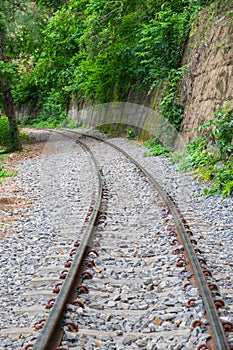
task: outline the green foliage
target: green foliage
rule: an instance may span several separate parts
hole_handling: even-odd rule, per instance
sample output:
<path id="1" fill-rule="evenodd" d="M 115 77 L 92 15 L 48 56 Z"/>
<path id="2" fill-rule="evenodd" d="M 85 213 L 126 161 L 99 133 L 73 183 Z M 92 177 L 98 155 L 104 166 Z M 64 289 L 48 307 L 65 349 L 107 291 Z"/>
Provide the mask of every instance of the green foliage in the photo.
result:
<path id="1" fill-rule="evenodd" d="M 136 135 L 135 134 L 135 130 L 131 127 L 129 126 L 125 129 L 126 133 L 126 138 L 130 140 L 131 140 L 135 139 Z"/>
<path id="2" fill-rule="evenodd" d="M 146 156 L 160 156 L 164 158 L 169 156 L 173 150 L 172 148 L 162 145 L 158 138 L 154 138 L 154 139 L 147 141 L 143 144 L 149 149 L 150 149 L 150 152 L 147 152 L 143 155 Z"/>
<path id="3" fill-rule="evenodd" d="M 13 172 L 11 172 L 5 169 L 4 165 L 1 165 L 0 163 L 0 184 L 2 183 L 4 178 L 12 176 L 13 176 L 17 175 Z"/>
<path id="4" fill-rule="evenodd" d="M 218 157 L 208 150 L 207 147 L 205 138 L 199 137 L 196 138 L 186 145 L 187 149 L 187 154 L 183 157 L 181 158 L 182 160 L 180 168 L 183 171 L 187 171 L 191 169 L 198 169 L 198 168 L 206 165 L 207 164 L 214 164 L 218 159 Z"/>
<path id="5" fill-rule="evenodd" d="M 163 97 L 160 103 L 161 111 L 163 116 L 170 121 L 173 126 L 178 129 L 183 118 L 183 107 L 180 103 L 180 97 L 178 94 L 178 88 L 183 76 L 184 72 L 187 72 L 186 67 L 180 67 L 182 68 L 175 69 L 171 69 L 168 75 L 167 81 L 166 82 L 163 86 Z"/>
<path id="6" fill-rule="evenodd" d="M 44 104 L 43 109 L 39 117 L 40 120 L 54 119 L 55 122 L 56 118 L 59 122 L 64 119 L 65 119 L 66 115 L 64 114 L 65 102 L 64 96 L 63 94 L 56 91 L 52 90 L 50 94 Z"/>
<path id="7" fill-rule="evenodd" d="M 66 118 L 66 116 L 64 115 L 58 116 L 60 117 L 52 116 L 48 117 L 43 115 L 40 117 L 39 117 L 35 120 L 30 123 L 30 125 L 31 125 L 38 128 L 55 128 L 60 127 L 62 126 L 64 121 Z"/>
<path id="8" fill-rule="evenodd" d="M 165 82 L 164 97 L 160 106 L 163 114 L 177 129 L 182 118 L 182 108 L 176 91 L 182 71 L 180 65 L 184 44 L 194 17 L 202 7 L 207 5 L 214 0 L 170 0 L 166 1 L 150 0 L 144 2 L 137 0 L 108 1 L 104 0 L 38 0 L 34 3 L 28 0 L 14 0 L 20 5 L 14 13 L 14 17 L 18 21 L 9 21 L 13 25 L 3 27 L 14 35 L 9 36 L 12 40 L 7 43 L 7 54 L 16 62 L 20 61 L 18 72 L 19 76 L 14 72 L 13 86 L 14 98 L 17 104 L 32 102 L 44 111 L 39 117 L 39 124 L 44 123 L 48 117 L 53 122 L 61 119 L 71 98 L 76 97 L 81 107 L 86 102 L 93 104 L 117 101 L 128 101 L 138 103 L 143 103 L 144 97 L 154 89 L 162 86 L 161 82 Z M 52 98 L 52 94 L 56 94 L 56 104 Z M 0 11 L 0 23 L 2 14 L 6 13 Z"/>
<path id="9" fill-rule="evenodd" d="M 17 74 L 18 68 L 18 64 L 14 62 L 10 62 L 8 63 L 4 61 L 0 61 L 0 75 L 4 75 L 8 80 L 9 81 L 11 81 L 13 77 L 18 76 L 18 72 Z"/>
<path id="10" fill-rule="evenodd" d="M 36 2 L 38 6 L 44 6 L 49 9 L 55 11 L 61 8 L 61 6 L 67 1 L 63 0 L 37 0 Z"/>
<path id="11" fill-rule="evenodd" d="M 7 1 L 2 1 L 0 11 L 0 21 L 1 33 L 0 38 L 3 45 L 4 56 L 8 63 L 20 60 L 21 66 L 25 64 L 29 55 L 33 53 L 36 48 L 40 46 L 40 31 L 45 22 L 45 17 L 41 13 L 37 11 L 36 7 L 32 5 L 31 1 L 27 0 L 9 0 Z"/>
<path id="12" fill-rule="evenodd" d="M 206 135 L 206 141 L 220 152 L 221 159 L 227 158 L 232 154 L 233 150 L 233 142 L 232 144 L 233 136 L 233 110 L 231 106 L 232 105 L 228 105 L 224 108 L 219 108 L 214 114 L 214 118 L 200 127 L 199 127 L 198 131 L 203 131 Z"/>
<path id="13" fill-rule="evenodd" d="M 167 80 L 170 69 L 177 68 L 181 57 L 182 45 L 187 35 L 190 24 L 184 12 L 176 13 L 168 4 L 167 9 L 164 5 L 164 10 L 158 11 L 150 22 L 145 24 L 140 34 L 139 42 L 138 55 L 141 59 L 140 63 L 144 68 L 146 72 L 145 79 L 146 82 L 152 83 L 152 87 L 160 84 L 161 80 Z"/>
<path id="14" fill-rule="evenodd" d="M 209 188 L 205 188 L 204 190 L 204 194 L 207 195 L 213 195 L 217 193 L 221 193 L 223 198 L 232 194 L 233 194 L 233 158 L 231 157 L 227 162 L 220 164 L 216 164 L 212 167 L 208 166 L 199 170 L 198 174 L 203 177 L 206 181 L 213 180 L 213 185 Z M 207 174 L 209 174 L 208 178 Z"/>
<path id="15" fill-rule="evenodd" d="M 44 105 L 42 111 L 36 119 L 34 117 L 33 119 L 28 116 L 24 116 L 21 120 L 20 122 L 21 126 L 29 125 L 33 125 L 34 127 L 45 128 L 53 128 L 60 127 L 65 120 L 66 120 L 67 116 L 64 112 L 66 100 L 63 93 L 52 90 L 50 95 L 45 100 Z"/>
<path id="16" fill-rule="evenodd" d="M 187 144 L 187 152 L 178 160 L 180 163 L 180 170 L 185 171 L 194 170 L 198 177 L 206 182 L 210 182 L 210 187 L 204 189 L 204 195 L 211 195 L 221 193 L 223 197 L 233 194 L 233 110 L 229 105 L 224 108 L 219 108 L 214 114 L 214 118 L 197 129 L 203 134 Z"/>
<path id="17" fill-rule="evenodd" d="M 3 116 L 0 116 L 0 148 L 1 150 L 10 147 L 11 143 L 11 138 L 9 125 L 7 117 Z"/>
<path id="18" fill-rule="evenodd" d="M 6 116 L 0 116 L 0 153 L 6 153 L 10 150 L 11 146 L 11 135 L 9 126 L 8 119 Z M 20 131 L 20 139 L 21 141 L 28 140 L 28 137 L 24 131 Z"/>

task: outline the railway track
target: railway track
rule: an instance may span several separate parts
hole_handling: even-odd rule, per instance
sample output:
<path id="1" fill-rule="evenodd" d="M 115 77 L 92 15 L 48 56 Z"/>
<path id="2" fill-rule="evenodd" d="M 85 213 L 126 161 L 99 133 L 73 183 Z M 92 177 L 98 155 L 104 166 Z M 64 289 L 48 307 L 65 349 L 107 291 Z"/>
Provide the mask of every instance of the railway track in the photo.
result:
<path id="1" fill-rule="evenodd" d="M 73 348 L 80 349 L 197 349 L 228 350 L 232 348 L 229 342 L 229 331 L 233 330 L 230 323 L 223 324 L 220 320 L 219 311 L 224 305 L 210 272 L 189 226 L 172 199 L 161 187 L 151 175 L 126 153 L 116 147 L 109 159 L 106 148 L 112 149 L 112 145 L 95 138 L 88 138 L 72 134 L 71 138 L 75 138 L 89 153 L 96 170 L 98 186 L 93 195 L 79 236 L 75 243 L 76 247 L 72 248 L 71 267 L 64 272 L 65 278 L 56 299 L 52 298 L 49 302 L 51 309 L 47 321 L 38 319 L 37 328 L 44 324 L 39 336 L 35 342 L 25 345 L 24 349 L 52 350 Z M 179 314 L 180 310 L 187 310 L 184 320 Z M 122 182 L 116 186 L 115 179 L 120 175 Z M 72 133 L 64 132 L 64 136 Z M 129 169 L 125 175 L 125 168 Z"/>
<path id="2" fill-rule="evenodd" d="M 55 150 L 52 155 L 46 156 L 46 149 L 43 157 L 33 161 L 27 161 L 20 170 L 25 178 L 29 172 L 29 180 L 25 192 L 36 198 L 39 204 L 32 208 L 32 215 L 22 222 L 23 228 L 22 234 L 18 233 L 17 237 L 9 237 L 3 246 L 4 251 L 8 252 L 8 258 L 1 267 L 1 279 L 6 282 L 2 289 L 0 348 L 15 349 L 22 349 L 25 342 L 23 338 L 34 332 L 33 325 L 41 318 L 46 318 L 50 308 L 44 309 L 47 302 L 54 297 L 53 289 L 56 284 L 62 281 L 60 274 L 65 269 L 64 264 L 70 253 L 79 232 L 84 229 L 85 222 L 88 218 L 88 211 L 95 195 L 97 176 L 88 152 L 81 146 L 76 144 L 75 140 L 70 140 L 66 137 L 57 134 L 51 137 L 50 142 Z M 80 163 L 86 169 L 86 178 L 82 177 L 82 169 L 77 167 Z M 7 335 L 14 339 L 13 344 L 11 339 L 7 342 Z M 6 254 L 2 249 L 3 260 Z M 32 163 L 35 169 L 31 172 Z M 16 267 L 12 274 L 12 266 Z"/>

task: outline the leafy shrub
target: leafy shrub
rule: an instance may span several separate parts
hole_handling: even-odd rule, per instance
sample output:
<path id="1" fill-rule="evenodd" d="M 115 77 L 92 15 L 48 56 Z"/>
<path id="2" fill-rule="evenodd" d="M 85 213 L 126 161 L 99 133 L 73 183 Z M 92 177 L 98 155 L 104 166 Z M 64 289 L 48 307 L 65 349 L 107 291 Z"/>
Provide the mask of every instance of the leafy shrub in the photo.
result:
<path id="1" fill-rule="evenodd" d="M 161 142 L 156 138 L 153 139 L 148 141 L 147 140 L 144 144 L 149 150 L 150 148 L 150 152 L 148 152 L 144 153 L 144 156 L 155 156 L 168 157 L 172 151 L 172 148 L 167 147 L 161 144 Z"/>
<path id="2" fill-rule="evenodd" d="M 0 148 L 2 148 L 4 149 L 9 147 L 11 143 L 11 138 L 9 126 L 7 117 L 5 116 L 0 116 Z"/>
<path id="3" fill-rule="evenodd" d="M 11 148 L 11 135 L 9 126 L 8 122 L 8 118 L 5 116 L 0 116 L 0 153 L 8 153 Z M 20 130 L 19 131 L 20 140 L 23 141 L 29 140 L 29 138 L 27 134 L 24 131 Z"/>
<path id="4" fill-rule="evenodd" d="M 61 120 L 65 119 L 63 101 L 62 102 L 62 97 L 59 93 L 59 92 L 52 91 L 50 95 L 48 97 L 44 104 L 43 110 L 39 117 L 40 121 L 45 121 L 50 120 L 50 123 L 54 123 L 55 127 L 59 122 L 60 124 Z"/>
<path id="5" fill-rule="evenodd" d="M 167 82 L 164 83 L 162 95 L 164 95 L 160 103 L 160 106 L 162 114 L 166 119 L 170 121 L 173 126 L 178 130 L 183 119 L 183 113 L 184 107 L 180 103 L 180 97 L 178 93 L 178 88 L 183 76 L 184 72 L 187 71 L 186 67 L 184 66 L 177 69 L 171 69 L 168 75 Z"/>
<path id="6" fill-rule="evenodd" d="M 61 125 L 67 117 L 68 116 L 64 113 L 65 105 L 65 95 L 61 92 L 55 91 L 53 88 L 52 90 L 46 98 L 44 98 L 44 104 L 43 109 L 40 115 L 35 119 L 31 121 L 31 125 L 41 128 L 55 128 L 61 126 Z"/>
<path id="7" fill-rule="evenodd" d="M 207 195 L 213 195 L 217 193 L 221 193 L 223 198 L 232 194 L 233 194 L 233 158 L 231 157 L 228 161 L 222 164 L 217 164 L 215 165 L 210 168 L 204 169 L 205 168 L 200 169 L 198 173 L 206 180 L 213 180 L 213 183 L 210 188 L 208 188 L 204 189 L 204 194 Z M 208 178 L 207 175 L 209 172 L 210 176 Z"/>
<path id="8" fill-rule="evenodd" d="M 203 132 L 206 136 L 206 142 L 211 145 L 220 152 L 221 159 L 227 158 L 232 154 L 233 150 L 233 110 L 231 105 L 227 105 L 224 109 L 220 108 L 214 113 L 214 119 L 212 119 L 208 122 L 201 126 L 198 130 Z"/>
<path id="9" fill-rule="evenodd" d="M 135 130 L 131 127 L 128 126 L 125 130 L 127 134 L 126 133 L 126 138 L 130 140 L 131 140 L 135 139 L 136 135 L 135 134 Z"/>
<path id="10" fill-rule="evenodd" d="M 22 116 L 19 121 L 20 126 L 27 126 L 32 124 L 33 120 L 30 116 L 26 115 L 24 116 Z"/>
<path id="11" fill-rule="evenodd" d="M 66 115 L 62 114 L 64 115 L 58 116 L 60 117 L 55 116 L 51 116 L 47 118 L 46 118 L 43 116 L 38 117 L 37 119 L 33 121 L 31 125 L 38 128 L 55 128 L 60 127 L 66 118 Z"/>
<path id="12" fill-rule="evenodd" d="M 9 171 L 5 169 L 6 168 L 2 165 L 0 165 L 0 184 L 2 183 L 4 178 L 12 176 L 15 176 L 15 173 Z"/>
<path id="13" fill-rule="evenodd" d="M 233 194 L 233 111 L 230 105 L 229 105 L 224 108 L 219 108 L 214 114 L 214 118 L 197 129 L 202 134 L 187 144 L 187 149 L 185 154 L 177 160 L 180 164 L 180 170 L 185 171 L 194 170 L 198 177 L 204 181 L 210 183 L 210 187 L 204 189 L 204 195 L 211 195 L 221 193 L 223 197 L 225 197 Z"/>

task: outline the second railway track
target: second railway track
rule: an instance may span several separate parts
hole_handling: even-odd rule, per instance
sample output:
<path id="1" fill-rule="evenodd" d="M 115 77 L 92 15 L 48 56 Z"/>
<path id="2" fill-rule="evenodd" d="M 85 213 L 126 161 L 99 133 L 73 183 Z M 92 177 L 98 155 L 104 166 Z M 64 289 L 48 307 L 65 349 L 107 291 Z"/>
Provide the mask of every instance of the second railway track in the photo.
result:
<path id="1" fill-rule="evenodd" d="M 182 349 L 186 350 L 199 349 L 226 350 L 231 348 L 229 341 L 229 332 L 225 333 L 219 317 L 219 310 L 223 305 L 213 280 L 189 227 L 182 215 L 178 215 L 178 211 L 172 200 L 140 165 L 130 159 L 108 144 L 84 138 L 84 142 L 88 143 L 101 171 L 101 177 L 104 181 L 105 197 L 104 209 L 98 209 L 101 214 L 98 221 L 93 217 L 96 251 L 91 252 L 94 266 L 87 266 L 83 272 L 85 263 L 81 262 L 81 256 L 91 250 L 93 244 L 88 240 L 82 241 L 83 237 L 77 237 L 81 243 L 73 258 L 83 264 L 72 287 L 72 294 L 67 301 L 66 307 L 58 305 L 69 281 L 65 281 L 44 327 L 41 331 L 38 340 L 25 347 L 39 350 L 70 349 L 159 349 Z M 62 308 L 66 313 L 61 324 L 51 325 L 51 314 Z M 57 328 L 63 328 L 63 341 L 54 342 L 54 337 L 58 339 Z M 49 338 L 50 328 L 56 328 L 53 335 L 51 344 Z M 70 134 L 73 139 L 79 136 L 64 131 L 64 136 Z M 224 323 L 228 331 L 232 331 L 232 325 Z M 67 279 L 73 270 L 72 264 Z M 86 250 L 82 254 L 82 244 Z M 87 230 L 92 231 L 91 225 Z M 73 290 L 76 282 L 76 291 Z M 77 298 L 76 303 L 71 303 Z"/>

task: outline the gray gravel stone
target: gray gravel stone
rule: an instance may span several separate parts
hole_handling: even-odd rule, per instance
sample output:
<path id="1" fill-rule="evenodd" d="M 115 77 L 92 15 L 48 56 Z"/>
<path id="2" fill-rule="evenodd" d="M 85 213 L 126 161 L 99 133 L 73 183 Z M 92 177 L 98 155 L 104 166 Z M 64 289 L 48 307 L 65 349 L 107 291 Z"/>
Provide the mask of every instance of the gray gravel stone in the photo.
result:
<path id="1" fill-rule="evenodd" d="M 157 206 L 158 199 L 143 176 L 138 176 L 134 166 L 122 156 L 100 144 L 93 141 L 86 141 L 92 146 L 103 172 L 106 183 L 111 192 L 108 203 L 108 218 L 103 226 L 105 238 L 103 250 L 95 261 L 100 270 L 89 283 L 92 288 L 97 288 L 97 292 L 82 296 L 86 304 L 86 310 L 71 308 L 68 317 L 77 318 L 80 329 L 89 328 L 106 332 L 116 332 L 117 337 L 107 336 L 101 337 L 100 350 L 123 349 L 193 350 L 198 344 L 198 336 L 204 342 L 208 336 L 197 329 L 193 332 L 189 332 L 191 322 L 195 319 L 204 319 L 204 308 L 197 289 L 193 286 L 187 287 L 186 292 L 182 291 L 183 283 L 189 280 L 190 274 L 178 275 L 179 270 L 175 269 L 177 257 L 172 253 L 173 249 L 167 236 L 168 226 L 173 224 L 170 214 L 166 225 L 161 217 L 161 210 Z M 30 281 L 35 277 L 52 276 L 51 272 L 45 275 L 39 269 L 51 256 L 55 256 L 53 263 L 59 266 L 58 273 L 74 237 L 81 226 L 91 199 L 93 171 L 90 159 L 72 142 L 68 142 L 62 137 L 55 137 L 50 140 L 58 149 L 58 154 L 44 155 L 42 159 L 33 159 L 22 163 L 21 171 L 15 180 L 25 185 L 22 193 L 28 198 L 36 198 L 36 206 L 24 211 L 29 217 L 18 219 L 16 229 L 23 229 L 23 231 L 0 242 L 2 253 L 0 259 L 7 267 L 1 270 L 1 305 L 0 312 L 5 314 L 1 318 L 0 325 L 8 326 L 15 325 L 31 326 L 40 315 L 19 315 L 12 321 L 9 311 L 16 306 L 36 305 L 39 299 L 43 305 L 47 298 L 36 297 L 29 302 L 27 299 L 20 300 L 19 295 L 34 289 Z M 233 304 L 232 295 L 224 291 L 232 289 L 232 235 L 233 229 L 232 198 L 223 199 L 219 196 L 204 198 L 200 197 L 202 186 L 196 182 L 187 174 L 176 173 L 176 166 L 170 165 L 168 160 L 155 157 L 143 158 L 145 148 L 121 139 L 111 140 L 127 150 L 153 174 L 162 186 L 166 186 L 182 210 L 203 253 L 200 257 L 206 258 L 213 274 L 229 305 Z M 72 336 L 66 335 L 65 343 L 72 349 L 95 349 L 95 336 Z M 0 337 L 1 344 L 9 350 L 22 349 L 25 342 L 21 339 L 12 340 Z M 188 330 L 183 336 L 163 337 L 154 340 L 150 337 L 159 331 L 166 331 Z M 228 320 L 232 319 L 232 308 L 220 309 L 220 314 Z M 196 307 L 188 309 L 185 307 L 187 300 L 192 297 L 197 298 Z M 136 336 L 129 335 L 128 332 L 148 335 L 141 339 Z M 45 287 L 53 288 L 54 283 Z M 44 290 L 44 285 L 37 290 Z"/>
<path id="2" fill-rule="evenodd" d="M 129 335 L 125 337 L 122 342 L 124 346 L 125 345 L 130 345 L 134 342 L 136 342 L 137 338 L 137 337 L 133 335 Z"/>

